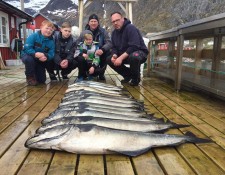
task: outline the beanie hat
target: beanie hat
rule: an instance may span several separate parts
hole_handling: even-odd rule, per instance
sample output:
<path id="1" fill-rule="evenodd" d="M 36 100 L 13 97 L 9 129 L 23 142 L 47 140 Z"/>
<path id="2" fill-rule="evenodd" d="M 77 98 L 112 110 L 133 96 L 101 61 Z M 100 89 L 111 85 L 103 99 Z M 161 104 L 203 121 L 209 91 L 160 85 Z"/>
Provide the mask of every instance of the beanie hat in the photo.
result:
<path id="1" fill-rule="evenodd" d="M 98 16 L 95 14 L 93 14 L 89 16 L 89 22 L 91 19 L 95 19 L 99 22 Z"/>

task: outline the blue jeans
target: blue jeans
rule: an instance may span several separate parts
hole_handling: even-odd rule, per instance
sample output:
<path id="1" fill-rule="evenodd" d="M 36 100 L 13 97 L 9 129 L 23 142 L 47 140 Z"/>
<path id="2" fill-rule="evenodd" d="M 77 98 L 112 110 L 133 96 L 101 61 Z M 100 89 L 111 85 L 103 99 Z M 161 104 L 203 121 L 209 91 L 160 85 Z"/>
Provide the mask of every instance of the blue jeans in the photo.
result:
<path id="1" fill-rule="evenodd" d="M 51 63 L 47 61 L 46 62 L 42 62 L 40 61 L 36 58 L 30 55 L 29 55 L 26 54 L 21 57 L 22 62 L 25 64 L 25 73 L 26 77 L 33 77 L 40 83 L 45 83 L 46 79 L 46 73 L 45 69 L 49 67 L 52 62 Z"/>

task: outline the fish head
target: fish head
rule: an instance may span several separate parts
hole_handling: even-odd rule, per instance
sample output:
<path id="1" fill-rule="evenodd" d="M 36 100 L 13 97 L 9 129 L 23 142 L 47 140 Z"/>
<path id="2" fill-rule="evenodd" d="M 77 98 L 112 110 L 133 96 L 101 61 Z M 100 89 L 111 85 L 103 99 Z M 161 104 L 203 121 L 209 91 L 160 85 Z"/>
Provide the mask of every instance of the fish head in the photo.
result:
<path id="1" fill-rule="evenodd" d="M 29 138 L 28 139 L 25 143 L 25 147 L 30 148 L 47 149 L 52 149 L 54 146 L 54 149 L 57 149 L 57 145 L 62 141 L 73 127 L 73 125 L 72 125 L 66 124 L 68 125 L 60 125 L 47 129 L 42 132 L 39 132 L 37 133 L 33 136 Z"/>
<path id="2" fill-rule="evenodd" d="M 46 117 L 43 121 L 42 119 L 42 124 L 45 124 L 51 121 L 62 118 L 63 117 L 68 115 L 70 111 L 71 110 L 61 110 L 63 111 L 58 111 L 50 114 L 50 116 Z"/>

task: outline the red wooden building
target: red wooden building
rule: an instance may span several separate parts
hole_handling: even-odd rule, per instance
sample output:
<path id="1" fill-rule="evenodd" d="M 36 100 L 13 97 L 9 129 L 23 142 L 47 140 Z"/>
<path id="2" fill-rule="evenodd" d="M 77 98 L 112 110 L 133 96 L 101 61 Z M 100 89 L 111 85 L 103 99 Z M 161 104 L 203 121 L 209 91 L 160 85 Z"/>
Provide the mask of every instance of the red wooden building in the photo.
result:
<path id="1" fill-rule="evenodd" d="M 58 28 L 57 24 L 56 24 L 48 18 L 44 15 L 41 13 L 37 13 L 33 15 L 33 21 L 32 23 L 28 22 L 27 21 L 26 28 L 32 30 L 32 32 L 34 32 L 40 29 L 41 23 L 45 20 L 51 21 L 53 23 L 54 23 L 56 28 Z"/>
<path id="2" fill-rule="evenodd" d="M 31 22 L 32 20 L 32 16 L 5 2 L 1 0 L 0 1 L 0 50 L 2 57 L 3 60 L 14 59 L 16 59 L 17 55 L 15 51 L 16 50 L 11 49 L 11 46 L 12 40 L 19 37 L 19 33 L 20 31 L 19 29 L 21 26 L 29 21 Z M 22 19 L 25 19 L 25 22 L 22 22 Z"/>

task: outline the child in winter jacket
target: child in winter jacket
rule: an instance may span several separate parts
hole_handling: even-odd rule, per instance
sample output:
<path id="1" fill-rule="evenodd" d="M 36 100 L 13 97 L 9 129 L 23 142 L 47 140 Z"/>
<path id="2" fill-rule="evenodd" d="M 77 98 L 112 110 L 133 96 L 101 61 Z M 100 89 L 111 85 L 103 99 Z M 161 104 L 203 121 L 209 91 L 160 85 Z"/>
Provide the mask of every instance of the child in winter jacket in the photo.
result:
<path id="1" fill-rule="evenodd" d="M 52 34 L 55 28 L 53 23 L 47 20 L 46 20 L 41 23 L 40 31 L 34 33 L 28 37 L 24 46 L 24 48 L 21 54 L 21 58 L 22 60 L 25 65 L 25 72 L 26 78 L 28 85 L 32 86 L 36 86 L 39 83 L 44 84 L 46 80 L 46 74 L 45 70 L 46 68 L 53 66 L 49 64 L 52 64 L 51 60 L 53 60 L 54 56 L 55 45 L 52 36 Z"/>
<path id="2" fill-rule="evenodd" d="M 84 42 L 79 43 L 75 52 L 74 56 L 78 63 L 78 70 L 79 68 L 78 77 L 78 81 L 84 80 L 84 79 L 88 77 L 89 80 L 96 76 L 98 76 L 99 72 L 99 69 L 100 57 L 94 53 L 98 50 L 98 43 L 93 41 L 93 35 L 91 31 L 85 30 L 83 33 L 84 38 Z"/>

